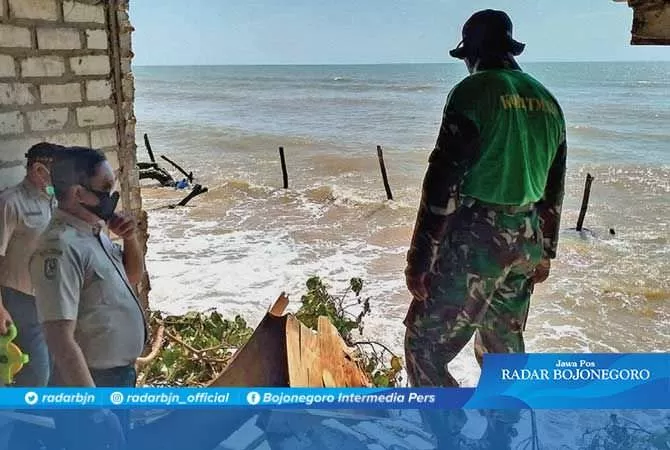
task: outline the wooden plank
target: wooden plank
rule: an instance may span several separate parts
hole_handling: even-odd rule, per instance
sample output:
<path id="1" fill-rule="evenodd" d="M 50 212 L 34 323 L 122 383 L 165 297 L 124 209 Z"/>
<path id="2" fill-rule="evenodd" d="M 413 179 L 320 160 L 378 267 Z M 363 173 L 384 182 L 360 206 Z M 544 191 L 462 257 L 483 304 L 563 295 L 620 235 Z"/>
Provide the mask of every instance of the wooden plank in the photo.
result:
<path id="1" fill-rule="evenodd" d="M 265 387 L 284 387 L 289 386 L 285 336 L 286 320 L 287 316 L 277 317 L 267 313 L 246 344 L 238 350 L 222 374 L 210 384 L 210 386 Z"/>
<path id="2" fill-rule="evenodd" d="M 335 328 L 326 317 L 319 318 L 316 333 L 305 326 L 291 315 L 287 321 L 287 346 L 289 381 L 291 387 L 363 387 L 368 385 L 365 375 L 351 359 L 350 352 Z"/>
<path id="3" fill-rule="evenodd" d="M 348 348 L 335 328 L 326 317 L 319 317 L 317 331 L 311 330 L 292 315 L 282 315 L 288 304 L 288 299 L 283 293 L 271 307 L 249 340 L 233 357 L 224 372 L 208 386 L 273 387 L 364 387 L 369 385 L 367 378 L 352 359 L 352 349 Z"/>
<path id="4" fill-rule="evenodd" d="M 301 354 L 301 361 L 304 365 L 302 370 L 306 372 L 308 381 L 307 387 L 323 387 L 323 364 L 324 360 L 320 351 L 319 338 L 318 333 L 310 329 L 300 322 L 298 322 L 300 326 L 302 339 L 302 346 L 300 350 Z"/>
<path id="5" fill-rule="evenodd" d="M 333 383 L 344 384 L 345 388 L 351 386 L 345 376 L 344 363 L 346 355 L 343 351 L 343 343 L 338 332 L 326 317 L 319 317 L 317 327 L 319 335 L 320 354 L 330 356 L 324 360 L 324 372 L 326 369 L 333 378 Z"/>
<path id="6" fill-rule="evenodd" d="M 322 355 L 326 356 L 324 359 L 324 367 L 332 376 L 337 386 L 354 387 L 365 387 L 369 385 L 367 378 L 360 369 L 353 359 L 353 351 L 345 344 L 336 328 L 332 324 L 326 317 L 320 317 L 317 326 L 320 338 L 320 350 Z"/>
<path id="7" fill-rule="evenodd" d="M 283 292 L 271 307 L 268 312 L 270 314 L 277 317 L 281 317 L 284 313 L 289 303 L 289 299 Z"/>
<path id="8" fill-rule="evenodd" d="M 305 327 L 294 316 L 288 316 L 286 323 L 286 346 L 289 386 L 294 387 L 309 387 L 309 373 L 307 368 L 316 358 L 308 353 L 307 348 L 308 343 L 306 342 L 312 338 L 310 330 Z"/>
<path id="9" fill-rule="evenodd" d="M 336 382 L 335 379 L 331 373 L 326 369 L 324 369 L 322 375 L 323 386 L 327 388 L 334 388 L 339 387 Z"/>

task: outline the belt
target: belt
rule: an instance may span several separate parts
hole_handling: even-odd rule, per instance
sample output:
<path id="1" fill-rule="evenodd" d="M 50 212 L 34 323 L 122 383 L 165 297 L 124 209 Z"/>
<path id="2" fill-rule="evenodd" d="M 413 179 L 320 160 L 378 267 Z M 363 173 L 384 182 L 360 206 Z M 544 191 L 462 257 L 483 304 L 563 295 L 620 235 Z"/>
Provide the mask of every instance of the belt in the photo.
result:
<path id="1" fill-rule="evenodd" d="M 531 203 L 524 205 L 511 205 L 495 204 L 486 202 L 470 197 L 466 197 L 462 199 L 462 204 L 467 207 L 477 206 L 492 210 L 498 212 L 509 214 L 514 214 L 531 212 L 536 209 L 535 203 Z"/>

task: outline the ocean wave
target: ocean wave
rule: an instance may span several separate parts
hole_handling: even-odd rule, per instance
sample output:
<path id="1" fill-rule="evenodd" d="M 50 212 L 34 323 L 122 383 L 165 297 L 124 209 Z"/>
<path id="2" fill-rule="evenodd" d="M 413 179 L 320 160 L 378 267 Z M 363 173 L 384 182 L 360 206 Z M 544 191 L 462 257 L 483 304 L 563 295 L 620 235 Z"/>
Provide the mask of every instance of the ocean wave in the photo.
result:
<path id="1" fill-rule="evenodd" d="M 629 132 L 603 128 L 591 125 L 570 125 L 568 128 L 568 135 L 573 134 L 577 136 L 599 139 L 608 139 L 608 140 L 621 138 L 630 139 L 652 139 L 657 140 L 670 139 L 670 135 L 665 133 L 659 133 Z"/>
<path id="2" fill-rule="evenodd" d="M 380 84 L 370 83 L 369 81 L 363 82 L 358 82 L 352 81 L 346 84 L 330 83 L 319 83 L 304 85 L 304 89 L 312 89 L 340 91 L 346 91 L 355 93 L 370 92 L 418 92 L 431 91 L 437 89 L 437 86 L 430 84 L 419 84 L 415 85 L 407 84 L 386 83 Z"/>

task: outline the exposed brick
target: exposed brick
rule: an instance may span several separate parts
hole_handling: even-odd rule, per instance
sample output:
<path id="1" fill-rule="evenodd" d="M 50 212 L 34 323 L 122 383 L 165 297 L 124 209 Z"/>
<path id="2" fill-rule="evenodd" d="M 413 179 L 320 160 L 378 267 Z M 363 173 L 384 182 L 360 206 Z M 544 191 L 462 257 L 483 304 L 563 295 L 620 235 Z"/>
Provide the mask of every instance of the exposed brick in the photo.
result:
<path id="1" fill-rule="evenodd" d="M 122 73 L 131 73 L 132 71 L 132 58 L 130 57 L 122 57 L 121 60 L 121 69 Z"/>
<path id="2" fill-rule="evenodd" d="M 67 50 L 74 49 L 81 49 L 81 43 L 79 30 L 71 28 L 42 28 L 37 30 L 37 40 L 39 49 L 63 49 Z"/>
<path id="3" fill-rule="evenodd" d="M 88 106 L 86 107 L 81 107 L 77 109 L 77 121 L 79 126 L 92 126 L 113 124 L 115 121 L 115 117 L 113 109 L 109 106 Z"/>
<path id="4" fill-rule="evenodd" d="M 31 146 L 39 142 L 42 139 L 21 137 L 11 138 L 12 139 L 3 138 L 1 146 L 2 150 L 0 154 L 0 160 L 12 162 L 11 161 L 20 162 L 21 166 L 25 166 L 25 153 Z"/>
<path id="5" fill-rule="evenodd" d="M 34 111 L 27 113 L 31 130 L 36 131 L 42 131 L 59 130 L 63 128 L 67 122 L 68 118 L 68 108 L 52 108 L 49 109 Z"/>
<path id="6" fill-rule="evenodd" d="M 106 30 L 86 30 L 87 48 L 90 49 L 108 49 L 108 38 Z"/>
<path id="7" fill-rule="evenodd" d="M 21 71 L 22 77 L 39 77 L 62 76 L 65 72 L 65 67 L 63 58 L 56 56 L 47 56 L 43 57 L 34 57 L 28 58 L 21 62 Z"/>
<path id="8" fill-rule="evenodd" d="M 119 44 L 121 49 L 123 50 L 127 50 L 132 51 L 132 36 L 130 32 L 126 32 L 122 31 L 119 36 Z"/>
<path id="9" fill-rule="evenodd" d="M 10 77 L 14 78 L 16 75 L 15 65 L 13 57 L 6 55 L 0 55 L 0 77 Z"/>
<path id="10" fill-rule="evenodd" d="M 118 144 L 117 132 L 116 128 L 110 128 L 106 129 L 96 130 L 91 131 L 91 146 L 94 148 L 103 148 L 117 146 Z"/>
<path id="11" fill-rule="evenodd" d="M 79 133 L 64 133 L 52 134 L 44 137 L 42 140 L 62 145 L 69 146 L 79 146 L 86 147 L 90 146 L 89 138 L 88 133 L 83 132 Z"/>
<path id="12" fill-rule="evenodd" d="M 77 75 L 106 75 L 110 73 L 110 64 L 109 57 L 105 55 L 99 56 L 90 56 L 74 57 L 70 58 L 70 66 L 73 72 Z"/>
<path id="13" fill-rule="evenodd" d="M 90 5 L 81 3 L 74 1 L 68 1 L 66 0 L 63 5 L 64 22 L 84 22 L 105 24 L 105 11 L 103 5 Z"/>
<path id="14" fill-rule="evenodd" d="M 51 85 L 44 85 L 40 86 L 40 94 L 41 102 L 45 104 L 66 103 L 74 103 L 82 101 L 80 83 L 69 83 L 71 84 Z"/>
<path id="15" fill-rule="evenodd" d="M 16 134 L 24 132 L 24 126 L 23 117 L 21 113 L 17 111 L 6 113 L 0 113 L 0 134 Z"/>
<path id="16" fill-rule="evenodd" d="M 9 4 L 10 10 L 15 17 L 19 18 L 36 19 L 49 20 L 54 21 L 58 19 L 58 12 L 56 0 L 9 0 Z"/>
<path id="17" fill-rule="evenodd" d="M 20 83 L 0 83 L 0 105 L 22 105 L 33 104 L 35 101 L 35 97 L 31 91 L 32 85 Z"/>
<path id="18" fill-rule="evenodd" d="M 134 98 L 135 92 L 134 81 L 133 77 L 129 74 L 124 77 L 122 81 L 122 85 L 124 100 L 132 102 Z"/>
<path id="19" fill-rule="evenodd" d="M 127 142 L 131 143 L 135 141 L 136 131 L 136 122 L 133 118 L 133 120 L 127 120 L 125 129 L 126 133 L 126 142 Z M 131 149 L 134 150 L 136 149 Z"/>
<path id="20" fill-rule="evenodd" d="M 30 28 L 21 27 L 3 24 L 0 24 L 0 47 L 11 47 L 32 48 Z"/>
<path id="21" fill-rule="evenodd" d="M 142 200 L 141 195 L 132 195 L 130 198 L 130 209 L 134 211 L 139 211 L 142 207 Z M 137 172 L 133 168 L 133 173 Z M 139 183 L 139 180 L 136 182 Z"/>
<path id="22" fill-rule="evenodd" d="M 112 94 L 111 84 L 109 80 L 92 80 L 86 82 L 86 96 L 87 100 L 92 101 L 109 100 Z"/>
<path id="23" fill-rule="evenodd" d="M 118 153 L 116 150 L 111 150 L 113 151 L 109 151 L 105 152 L 105 156 L 106 156 L 112 168 L 115 172 L 119 170 L 120 166 L 119 162 Z M 90 147 L 96 148 L 100 148 L 100 146 L 96 146 L 93 142 Z"/>

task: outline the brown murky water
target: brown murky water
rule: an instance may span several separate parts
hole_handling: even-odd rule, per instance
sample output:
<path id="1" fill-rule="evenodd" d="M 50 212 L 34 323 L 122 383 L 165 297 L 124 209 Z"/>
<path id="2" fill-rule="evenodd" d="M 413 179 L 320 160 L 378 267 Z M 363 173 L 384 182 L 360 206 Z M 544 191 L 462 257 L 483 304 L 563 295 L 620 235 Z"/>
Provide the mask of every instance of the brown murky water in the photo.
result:
<path id="1" fill-rule="evenodd" d="M 372 313 L 365 332 L 402 353 L 402 322 L 409 300 L 404 284 L 404 258 L 413 227 L 421 181 L 437 127 L 443 100 L 452 82 L 462 76 L 460 67 L 436 66 L 419 73 L 392 67 L 387 74 L 347 67 L 304 73 L 301 68 L 269 69 L 266 79 L 253 80 L 250 72 L 159 68 L 137 70 L 138 135 L 148 131 L 156 154 L 166 154 L 196 174 L 197 182 L 209 187 L 209 192 L 193 200 L 188 207 L 172 210 L 164 208 L 186 194 L 147 183 L 143 191 L 145 209 L 149 210 L 151 236 L 148 259 L 153 289 L 151 297 L 154 306 L 172 312 L 214 307 L 227 314 L 244 314 L 254 324 L 282 290 L 289 293 L 296 310 L 308 276 L 319 275 L 340 291 L 351 276 L 365 279 L 364 294 L 371 297 Z M 670 117 L 670 103 L 660 95 L 665 71 L 637 73 L 634 67 L 608 66 L 596 74 L 579 72 L 585 69 L 559 65 L 555 67 L 533 66 L 539 79 L 544 76 L 564 105 L 569 124 L 570 151 L 563 228 L 558 256 L 548 281 L 535 289 L 527 331 L 529 352 L 649 352 L 670 350 L 670 142 L 666 127 Z M 596 234 L 582 236 L 568 229 L 575 226 L 586 172 L 595 177 L 585 226 Z M 454 362 L 454 372 L 468 385 L 475 385 L 479 372 L 469 349 Z M 394 200 L 386 202 L 375 151 L 375 144 L 383 144 Z M 285 145 L 291 189 L 282 190 L 277 145 Z M 335 74 L 369 79 L 370 91 L 342 87 Z M 396 92 L 379 86 L 379 79 L 426 88 Z M 653 84 L 638 85 L 633 81 L 641 77 Z M 588 101 L 582 97 L 585 88 L 593 94 Z M 336 101 L 340 108 L 320 108 Z"/>

